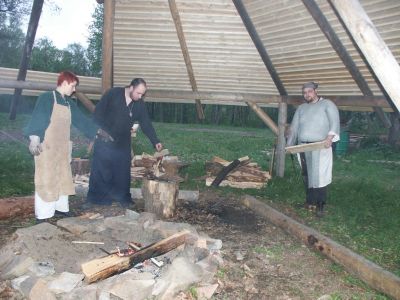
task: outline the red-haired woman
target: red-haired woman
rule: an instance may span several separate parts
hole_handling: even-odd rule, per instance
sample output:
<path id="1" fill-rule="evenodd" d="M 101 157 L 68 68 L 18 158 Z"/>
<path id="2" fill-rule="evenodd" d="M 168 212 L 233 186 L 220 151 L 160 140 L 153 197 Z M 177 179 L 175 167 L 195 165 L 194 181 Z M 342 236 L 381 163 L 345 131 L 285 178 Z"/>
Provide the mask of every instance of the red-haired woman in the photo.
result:
<path id="1" fill-rule="evenodd" d="M 53 91 L 43 93 L 38 98 L 30 121 L 28 125 L 25 129 L 25 135 L 30 137 L 29 151 L 34 155 L 35 163 L 35 215 L 38 222 L 53 217 L 55 213 L 62 215 L 68 215 L 69 209 L 68 196 L 75 194 L 74 184 L 73 183 L 70 163 L 71 157 L 72 144 L 70 140 L 70 132 L 71 124 L 84 133 L 87 137 L 92 138 L 96 135 L 97 127 L 78 107 L 76 103 L 70 98 L 79 82 L 78 78 L 73 72 L 65 71 L 59 74 L 57 81 L 57 88 Z"/>

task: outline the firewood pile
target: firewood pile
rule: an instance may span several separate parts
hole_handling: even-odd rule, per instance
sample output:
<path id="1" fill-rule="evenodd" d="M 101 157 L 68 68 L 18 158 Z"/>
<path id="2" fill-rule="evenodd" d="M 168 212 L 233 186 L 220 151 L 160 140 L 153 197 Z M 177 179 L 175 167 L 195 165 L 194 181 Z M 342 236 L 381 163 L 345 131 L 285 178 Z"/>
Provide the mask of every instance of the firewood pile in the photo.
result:
<path id="1" fill-rule="evenodd" d="M 142 178 L 154 179 L 156 178 L 161 180 L 181 182 L 185 180 L 179 176 L 179 170 L 183 167 L 187 166 L 189 164 L 184 163 L 179 160 L 178 156 L 173 156 L 169 155 L 168 149 L 165 149 L 160 152 L 156 152 L 153 156 L 146 153 L 144 153 L 141 155 L 135 155 L 132 160 L 131 169 L 131 178 L 134 179 L 144 179 Z"/>
<path id="2" fill-rule="evenodd" d="M 259 189 L 263 187 L 271 177 L 270 173 L 266 171 L 262 171 L 260 166 L 256 163 L 251 161 L 249 157 L 243 157 L 231 162 L 216 156 L 210 161 L 206 162 L 206 174 L 207 172 L 206 183 L 207 186 L 226 186 L 245 189 L 246 188 L 254 188 Z"/>

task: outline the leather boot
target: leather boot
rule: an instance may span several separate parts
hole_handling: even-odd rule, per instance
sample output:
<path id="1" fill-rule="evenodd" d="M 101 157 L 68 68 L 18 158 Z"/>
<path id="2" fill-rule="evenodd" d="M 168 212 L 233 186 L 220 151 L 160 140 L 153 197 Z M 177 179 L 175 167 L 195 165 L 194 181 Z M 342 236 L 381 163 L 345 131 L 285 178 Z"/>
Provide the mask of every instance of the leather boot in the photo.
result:
<path id="1" fill-rule="evenodd" d="M 317 203 L 316 216 L 320 218 L 324 216 L 324 204 L 322 203 Z"/>

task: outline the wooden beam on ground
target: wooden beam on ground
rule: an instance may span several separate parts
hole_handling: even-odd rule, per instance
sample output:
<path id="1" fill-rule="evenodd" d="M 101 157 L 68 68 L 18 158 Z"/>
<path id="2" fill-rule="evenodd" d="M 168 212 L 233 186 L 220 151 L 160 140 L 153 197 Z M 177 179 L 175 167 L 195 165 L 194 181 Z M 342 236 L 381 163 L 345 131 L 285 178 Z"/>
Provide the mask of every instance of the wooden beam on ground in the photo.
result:
<path id="1" fill-rule="evenodd" d="M 103 5 L 104 7 L 103 28 L 102 49 L 102 93 L 109 89 L 113 86 L 113 45 L 114 23 L 115 0 L 106 0 Z"/>
<path id="2" fill-rule="evenodd" d="M 88 283 L 92 283 L 109 277 L 122 271 L 129 269 L 135 265 L 148 259 L 162 255 L 172 250 L 185 243 L 190 234 L 189 230 L 185 230 L 167 238 L 143 248 L 131 255 L 132 256 L 121 257 L 115 254 L 90 261 L 81 265 L 82 271 L 85 276 L 85 281 Z"/>
<path id="3" fill-rule="evenodd" d="M 358 86 L 363 95 L 368 96 L 373 96 L 373 93 L 368 84 L 351 57 L 324 15 L 314 0 L 301 0 L 306 7 L 330 43 L 333 48 L 341 59 L 343 63 Z M 382 108 L 374 106 L 373 109 L 377 114 L 382 123 L 387 129 L 391 127 L 390 121 L 384 113 Z"/>
<path id="4" fill-rule="evenodd" d="M 313 229 L 306 226 L 281 213 L 251 196 L 246 195 L 241 199 L 242 204 L 251 209 L 257 214 L 266 218 L 271 222 L 303 241 L 305 244 L 322 253 L 337 263 L 341 265 L 349 272 L 357 276 L 373 288 L 382 292 L 396 299 L 400 299 L 400 278 L 393 274 L 385 270 L 381 267 L 328 238 Z"/>
<path id="5" fill-rule="evenodd" d="M 259 117 L 271 130 L 275 135 L 278 135 L 278 127 L 275 123 L 264 110 L 260 107 L 254 102 L 249 101 L 245 103 L 259 116 Z"/>
<path id="6" fill-rule="evenodd" d="M 80 92 L 75 92 L 76 96 L 87 109 L 92 113 L 94 112 L 95 108 L 95 106 L 92 102 L 84 93 Z"/>
<path id="7" fill-rule="evenodd" d="M 18 81 L 24 81 L 26 78 L 27 70 L 31 55 L 36 33 L 40 18 L 44 1 L 45 0 L 33 0 L 32 8 L 29 22 L 23 50 L 20 63 L 19 70 L 17 78 Z M 10 109 L 9 120 L 15 120 L 17 108 L 22 94 L 22 89 L 16 87 L 14 94 L 11 104 Z"/>
<path id="8" fill-rule="evenodd" d="M 277 139 L 276 160 L 276 175 L 279 177 L 284 177 L 285 161 L 285 144 L 286 146 L 285 132 L 287 120 L 287 105 L 284 101 L 279 104 L 278 125 L 278 135 Z"/>
<path id="9" fill-rule="evenodd" d="M 395 58 L 361 5 L 358 0 L 349 0 L 345 1 L 333 0 L 329 0 L 330 2 L 335 8 L 354 39 L 386 91 L 394 103 L 399 113 L 400 111 L 400 67 Z"/>
<path id="10" fill-rule="evenodd" d="M 252 21 L 247 12 L 242 0 L 232 0 L 248 32 L 266 67 L 269 73 L 277 88 L 280 95 L 287 95 L 286 89 L 284 87 L 274 66 L 273 65 L 271 60 L 269 56 L 261 39 L 258 34 L 256 29 Z"/>
<path id="11" fill-rule="evenodd" d="M 189 52 L 186 42 L 185 36 L 183 30 L 179 13 L 175 0 L 168 0 L 169 5 L 171 13 L 175 26 L 178 38 L 180 43 L 181 49 L 184 59 L 192 90 L 192 91 L 197 92 L 198 90 L 197 85 Z M 199 120 L 205 119 L 205 117 L 201 102 L 199 99 L 195 99 L 197 115 Z"/>

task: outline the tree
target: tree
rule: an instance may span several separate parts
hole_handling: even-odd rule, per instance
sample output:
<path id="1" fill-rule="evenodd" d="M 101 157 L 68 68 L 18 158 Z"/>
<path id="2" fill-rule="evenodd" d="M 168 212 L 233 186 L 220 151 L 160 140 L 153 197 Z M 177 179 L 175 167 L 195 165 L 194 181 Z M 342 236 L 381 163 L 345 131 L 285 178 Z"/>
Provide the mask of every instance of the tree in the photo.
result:
<path id="1" fill-rule="evenodd" d="M 57 72 L 58 67 L 61 60 L 61 51 L 56 48 L 53 44 L 52 41 L 47 38 L 39 39 L 35 44 L 33 48 L 32 53 L 30 64 L 30 68 L 33 70 L 40 71 L 53 72 Z"/>
<path id="2" fill-rule="evenodd" d="M 103 22 L 103 18 L 104 12 L 103 5 L 97 5 L 94 12 L 92 16 L 92 22 L 89 26 L 89 34 L 88 43 L 87 56 L 89 63 L 89 69 L 92 76 L 101 76 L 102 70 L 102 40 Z"/>
<path id="3" fill-rule="evenodd" d="M 70 70 L 79 75 L 86 75 L 84 76 L 90 75 L 88 65 L 88 61 L 86 57 L 86 50 L 80 44 L 74 43 L 71 44 L 65 49 L 61 51 L 61 58 L 59 63 L 57 72 L 64 70 Z"/>

